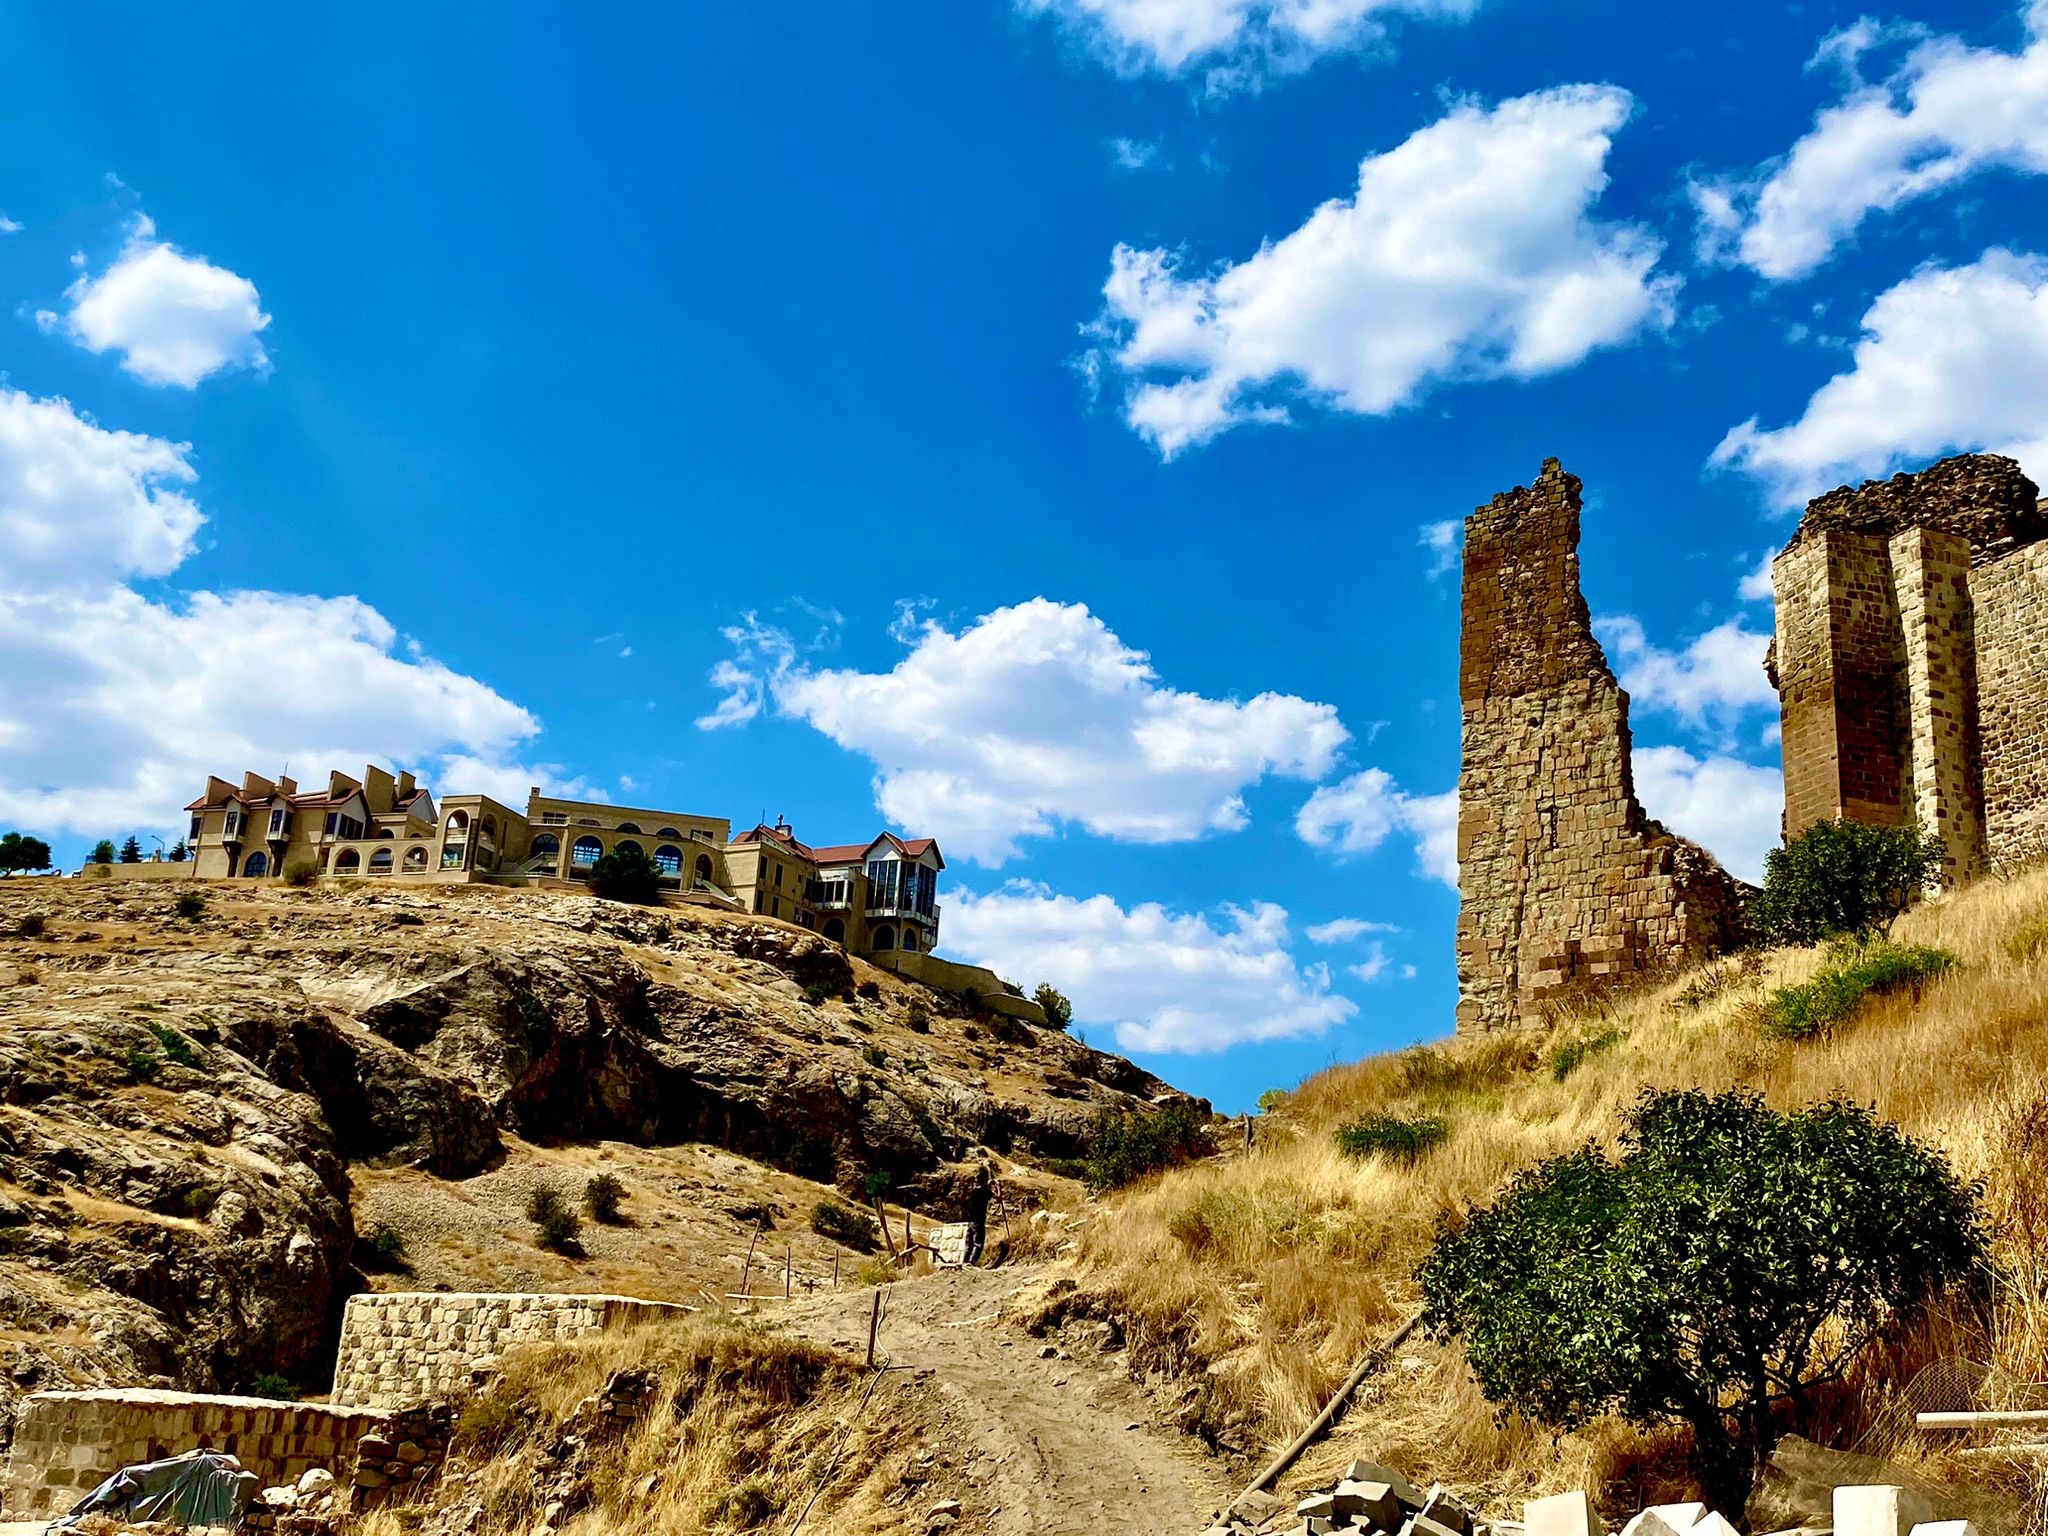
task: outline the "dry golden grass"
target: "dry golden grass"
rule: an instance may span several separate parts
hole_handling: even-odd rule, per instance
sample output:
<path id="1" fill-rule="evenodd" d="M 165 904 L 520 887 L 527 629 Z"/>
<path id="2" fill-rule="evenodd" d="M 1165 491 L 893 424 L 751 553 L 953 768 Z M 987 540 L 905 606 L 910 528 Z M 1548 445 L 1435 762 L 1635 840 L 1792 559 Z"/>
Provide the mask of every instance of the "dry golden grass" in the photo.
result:
<path id="1" fill-rule="evenodd" d="M 606 1536 L 619 1531 L 669 1536 L 761 1529 L 788 1530 L 815 1493 L 804 1531 L 877 1536 L 921 1527 L 927 1497 L 907 1498 L 899 1474 L 922 1426 L 913 1386 L 899 1378 L 872 1377 L 846 1356 L 724 1319 L 700 1318 L 519 1351 L 506 1358 L 503 1377 L 465 1407 L 455 1440 L 449 1474 L 429 1492 L 426 1512 L 460 1503 L 481 1504 L 480 1536 L 524 1536 L 543 1527 L 548 1501 L 568 1496 L 555 1517 L 561 1536 Z M 628 1368 L 650 1372 L 657 1384 L 647 1414 L 613 1439 L 595 1435 L 571 1475 L 536 1475 L 536 1468 L 580 1403 L 599 1391 L 613 1372 Z M 363 1536 L 406 1536 L 420 1527 L 421 1510 L 373 1513 L 363 1524 Z"/>
<path id="2" fill-rule="evenodd" d="M 2048 945 L 2048 870 L 1987 882 L 1909 913 L 1893 937 L 1952 949 L 1962 965 L 1921 992 L 1876 1000 L 1833 1037 L 1797 1043 L 1765 1039 L 1756 1025 L 1767 989 L 1809 976 L 1821 960 L 1817 951 L 1776 951 L 1756 963 L 1722 962 L 1541 1029 L 1459 1040 L 1334 1068 L 1304 1082 L 1262 1125 L 1256 1150 L 1173 1172 L 1120 1198 L 1088 1229 L 1076 1267 L 1082 1305 L 1120 1313 L 1139 1349 L 1203 1374 L 1199 1417 L 1228 1446 L 1260 1455 L 1288 1439 L 1366 1349 L 1418 1306 L 1412 1275 L 1441 1216 L 1487 1200 L 1516 1169 L 1618 1131 L 1623 1112 L 1647 1086 L 1751 1087 L 1784 1109 L 1839 1093 L 1867 1104 L 1945 1152 L 1965 1178 L 1981 1179 L 1996 1231 L 1997 1295 L 1987 1310 L 1956 1303 L 1873 1354 L 1812 1431 L 1838 1446 L 1860 1441 L 1952 1476 L 1958 1459 L 1887 1434 L 1902 1386 L 1934 1359 L 1963 1359 L 1996 1367 L 1993 1386 L 2048 1378 Z M 1456 1351 L 1418 1342 L 1366 1391 L 1334 1442 L 1310 1458 L 1307 1474 L 1364 1450 L 1477 1492 L 1508 1496 L 1569 1486 L 1605 1487 L 1616 1500 L 1672 1490 L 1684 1480 L 1678 1445 L 1607 1421 L 1562 1438 L 1522 1421 L 1497 1422 Z M 1336 1127 L 1368 1111 L 1446 1119 L 1449 1139 L 1411 1165 L 1343 1157 L 1332 1140 Z M 1560 1082 L 1551 1069 L 1562 1046 L 1612 1035 Z"/>

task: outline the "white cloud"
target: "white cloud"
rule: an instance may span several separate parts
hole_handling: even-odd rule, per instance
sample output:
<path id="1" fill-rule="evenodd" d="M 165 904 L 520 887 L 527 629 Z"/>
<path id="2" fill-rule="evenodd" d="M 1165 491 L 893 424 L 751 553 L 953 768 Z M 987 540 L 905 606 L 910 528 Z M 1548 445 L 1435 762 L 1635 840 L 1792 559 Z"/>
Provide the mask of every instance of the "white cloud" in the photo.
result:
<path id="1" fill-rule="evenodd" d="M 1325 55 L 1385 44 L 1388 22 L 1398 16 L 1437 21 L 1460 21 L 1476 10 L 1478 0 L 1018 0 L 1024 11 L 1051 15 L 1081 35 L 1120 72 L 1181 75 L 1200 70 L 1211 92 L 1257 87 L 1266 77 L 1301 72 Z"/>
<path id="2" fill-rule="evenodd" d="M 1650 643 L 1640 622 L 1632 616 L 1601 617 L 1594 625 L 1598 637 L 1619 665 L 1619 681 L 1638 707 L 1668 711 L 1696 729 L 1726 734 L 1737 727 L 1748 710 L 1778 710 L 1778 698 L 1763 668 L 1771 636 L 1747 630 L 1741 618 L 1730 619 L 1693 638 L 1683 650 L 1674 652 Z"/>
<path id="3" fill-rule="evenodd" d="M 1754 417 L 1729 432 L 1711 456 L 1713 465 L 1740 469 L 1760 480 L 1775 503 L 1791 509 L 1842 482 L 1886 474 L 1906 463 L 1961 449 L 1987 449 L 2017 457 L 2037 478 L 2048 471 L 2048 259 L 1994 248 L 1973 264 L 1952 269 L 1929 265 L 1878 296 L 1865 315 L 1849 369 L 1819 387 L 1796 422 L 1765 431 Z"/>
<path id="4" fill-rule="evenodd" d="M 70 337 L 93 353 L 119 352 L 123 369 L 150 384 L 192 388 L 211 374 L 234 367 L 266 371 L 270 361 L 259 337 L 270 323 L 253 282 L 156 239 L 153 223 L 138 217 L 118 259 L 98 276 L 81 275 L 66 292 L 72 306 L 63 322 Z"/>
<path id="5" fill-rule="evenodd" d="M 0 236 L 20 232 L 24 226 L 18 221 L 8 217 L 4 213 L 0 213 Z"/>
<path id="6" fill-rule="evenodd" d="M 1050 835 L 1069 822 L 1105 837 L 1148 843 L 1184 841 L 1246 825 L 1242 790 L 1269 775 L 1313 780 L 1325 775 L 1348 736 L 1332 706 L 1267 691 L 1247 700 L 1212 698 L 1163 686 L 1145 653 L 1132 649 L 1084 606 L 1039 598 L 988 613 L 955 633 L 928 619 L 909 653 L 886 673 L 818 668 L 802 657 L 788 635 L 749 616 L 726 633 L 736 652 L 711 674 L 726 696 L 699 724 L 708 728 L 744 723 L 770 705 L 874 762 L 877 803 L 894 825 L 938 837 L 950 855 L 993 865 L 1013 855 L 1024 838 Z"/>
<path id="7" fill-rule="evenodd" d="M 1485 107 L 1467 100 L 1393 150 L 1364 159 L 1354 195 L 1322 204 L 1303 225 L 1240 262 L 1191 276 L 1168 250 L 1117 246 L 1085 370 L 1098 379 L 1119 371 L 1126 382 L 1125 420 L 1168 457 L 1244 423 L 1285 421 L 1295 400 L 1362 415 L 1385 415 L 1413 402 L 1439 382 L 1536 377 L 1574 365 L 1594 350 L 1670 323 L 1676 280 L 1652 275 L 1662 246 L 1642 225 L 1597 221 L 1589 215 L 1607 185 L 1606 155 L 1633 102 L 1627 92 L 1607 86 L 1566 86 Z"/>
<path id="8" fill-rule="evenodd" d="M 1783 786 L 1780 771 L 1717 755 L 1700 758 L 1676 746 L 1636 747 L 1632 757 L 1637 794 L 1648 815 L 1712 851 L 1729 871 L 1753 883 L 1761 881 L 1764 853 L 1778 844 L 1783 806 Z"/>
<path id="9" fill-rule="evenodd" d="M 186 446 L 136 434 L 103 429 L 59 399 L 39 400 L 0 386 L 0 584 L 22 589 L 99 586 L 132 576 L 157 577 L 169 573 L 190 554 L 203 514 L 179 488 L 195 479 Z"/>
<path id="10" fill-rule="evenodd" d="M 1431 552 L 1431 562 L 1427 573 L 1429 581 L 1438 581 L 1456 571 L 1459 565 L 1463 524 L 1459 518 L 1426 523 L 1419 529 L 1418 544 Z"/>
<path id="11" fill-rule="evenodd" d="M 1757 565 L 1745 573 L 1739 582 L 1738 595 L 1743 601 L 1774 601 L 1774 590 L 1771 567 L 1776 552 L 1767 550 L 1761 557 Z"/>
<path id="12" fill-rule="evenodd" d="M 52 833 L 180 826 L 182 808 L 210 772 L 279 771 L 288 762 L 310 774 L 376 759 L 431 770 L 437 762 L 485 768 L 502 763 L 539 728 L 533 716 L 480 683 L 417 653 L 382 615 L 359 600 L 263 592 L 197 593 L 157 602 L 125 585 L 128 577 L 167 575 L 188 552 L 201 515 L 185 497 L 162 487 L 193 478 L 180 448 L 160 440 L 99 429 L 64 403 L 0 391 L 0 821 Z M 48 533 L 67 528 L 74 537 L 53 543 Z"/>
<path id="13" fill-rule="evenodd" d="M 1355 918 L 1341 918 L 1305 928 L 1305 935 L 1314 943 L 1321 945 L 1332 945 L 1348 943 L 1364 935 L 1397 933 L 1403 931 L 1396 925 Z"/>
<path id="14" fill-rule="evenodd" d="M 1107 141 L 1112 163 L 1119 170 L 1130 172 L 1143 170 L 1157 163 L 1162 147 L 1155 141 L 1142 141 L 1120 136 Z"/>
<path id="15" fill-rule="evenodd" d="M 1858 65 L 1868 49 L 1918 34 L 1917 29 L 1886 28 L 1866 18 L 1825 40 L 1812 63 L 1840 67 L 1848 78 L 1844 97 L 1818 114 L 1810 130 L 1782 157 L 1746 177 L 1694 187 L 1701 222 L 1703 254 L 1739 262 L 1772 281 L 1803 277 L 1820 265 L 1873 213 L 1888 212 L 1987 170 L 2002 168 L 2032 175 L 2048 171 L 2048 4 L 2025 8 L 2029 39 L 2019 53 L 1973 48 L 1950 36 L 1920 40 L 1886 79 L 1864 83 Z"/>
<path id="16" fill-rule="evenodd" d="M 1218 914 L 1177 913 L 1151 902 L 1125 909 L 1106 894 L 1083 899 L 1055 894 L 1043 886 L 1016 882 L 985 896 L 961 891 L 947 901 L 945 942 L 949 952 L 984 965 L 1027 988 L 1046 979 L 1070 996 L 1080 1023 L 1112 1026 L 1121 1049 L 1186 1053 L 1214 1051 L 1242 1043 L 1318 1034 L 1354 1016 L 1357 1005 L 1331 991 L 1330 971 L 1322 964 L 1299 965 L 1288 949 L 1287 912 L 1271 902 L 1222 909 Z"/>
<path id="17" fill-rule="evenodd" d="M 1398 976 L 1407 980 L 1413 973 L 1412 967 L 1395 967 L 1382 944 L 1375 942 L 1368 947 L 1367 958 L 1363 961 L 1346 967 L 1346 972 L 1358 981 L 1369 984 L 1390 976 Z"/>
<path id="18" fill-rule="evenodd" d="M 1348 855 L 1372 853 L 1397 829 L 1415 837 L 1418 872 L 1456 888 L 1456 791 L 1430 796 L 1414 796 L 1401 789 L 1386 771 L 1368 767 L 1335 784 L 1317 788 L 1296 814 L 1296 833 L 1312 846 Z"/>

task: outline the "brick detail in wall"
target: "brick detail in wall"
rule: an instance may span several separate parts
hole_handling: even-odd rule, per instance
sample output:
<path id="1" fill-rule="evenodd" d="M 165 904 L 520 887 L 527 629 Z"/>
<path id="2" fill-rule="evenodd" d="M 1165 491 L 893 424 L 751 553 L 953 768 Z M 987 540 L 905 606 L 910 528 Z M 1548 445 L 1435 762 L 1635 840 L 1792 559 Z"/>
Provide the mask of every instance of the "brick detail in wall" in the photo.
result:
<path id="1" fill-rule="evenodd" d="M 443 1397 L 467 1388 L 477 1367 L 518 1345 L 564 1341 L 653 1318 L 687 1316 L 687 1309 L 676 1305 L 601 1295 L 433 1293 L 365 1293 L 350 1298 L 345 1309 L 333 1393 L 335 1403 L 384 1407 Z"/>
<path id="2" fill-rule="evenodd" d="M 1881 826 L 1914 821 L 1943 837 L 1951 882 L 2018 865 L 2048 853 L 2048 752 L 2047 709 L 2048 524 L 2034 487 L 2012 460 L 1993 455 L 1964 455 L 1882 482 L 1840 488 L 1812 502 L 1796 534 L 1772 564 L 1777 613 L 1772 665 L 1781 700 L 1787 836 L 1839 816 Z"/>
<path id="3" fill-rule="evenodd" d="M 1581 483 L 1550 458 L 1533 486 L 1498 495 L 1466 520 L 1460 672 L 1463 717 L 1457 829 L 1461 900 L 1457 944 L 1460 1030 L 1495 1028 L 1536 1020 L 1555 1002 L 1628 982 L 1673 961 L 1715 954 L 1738 940 L 1745 890 L 1703 850 L 1648 819 L 1634 793 L 1627 703 L 1592 632 L 1578 577 Z"/>

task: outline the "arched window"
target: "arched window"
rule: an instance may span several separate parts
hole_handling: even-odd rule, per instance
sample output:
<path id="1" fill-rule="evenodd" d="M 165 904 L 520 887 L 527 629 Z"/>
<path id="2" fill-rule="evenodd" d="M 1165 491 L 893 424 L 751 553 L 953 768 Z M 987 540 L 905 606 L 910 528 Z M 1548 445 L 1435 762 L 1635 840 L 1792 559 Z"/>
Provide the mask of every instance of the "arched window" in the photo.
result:
<path id="1" fill-rule="evenodd" d="M 408 871 L 424 871 L 429 863 L 426 848 L 417 844 L 408 848 L 404 856 L 403 868 Z"/>
<path id="2" fill-rule="evenodd" d="M 885 923 L 873 930 L 871 938 L 871 947 L 876 950 L 889 950 L 895 947 L 896 937 L 894 927 Z"/>
<path id="3" fill-rule="evenodd" d="M 466 812 L 458 809 L 451 812 L 447 819 L 450 830 L 454 832 L 461 832 L 466 830 L 469 824 L 469 818 Z"/>
<path id="4" fill-rule="evenodd" d="M 919 948 L 919 937 L 915 929 L 906 927 L 903 931 L 901 937 L 901 948 L 907 952 L 916 952 Z"/>
<path id="5" fill-rule="evenodd" d="M 579 826 L 597 827 L 602 824 L 595 818 L 587 817 L 579 817 L 575 824 Z"/>
<path id="6" fill-rule="evenodd" d="M 545 856 L 551 859 L 559 858 L 560 844 L 558 837 L 551 833 L 543 833 L 533 838 L 528 855 L 535 858 Z"/>
<path id="7" fill-rule="evenodd" d="M 249 855 L 243 869 L 243 874 L 249 878 L 259 878 L 267 875 L 268 863 L 264 853 L 257 852 Z"/>
<path id="8" fill-rule="evenodd" d="M 663 838 L 674 839 L 679 839 L 683 836 L 678 830 L 672 827 L 662 827 L 657 835 Z"/>
<path id="9" fill-rule="evenodd" d="M 823 926 L 822 932 L 824 937 L 835 942 L 844 943 L 845 935 L 845 925 L 843 920 L 837 917 L 828 919 Z"/>
<path id="10" fill-rule="evenodd" d="M 641 830 L 636 823 L 624 822 L 619 824 L 615 830 L 622 833 L 640 834 Z"/>
<path id="11" fill-rule="evenodd" d="M 346 848 L 340 851 L 335 861 L 335 869 L 338 874 L 350 875 L 359 873 L 361 865 L 361 856 L 359 851 L 353 848 Z"/>
<path id="12" fill-rule="evenodd" d="M 654 855 L 655 862 L 664 875 L 679 877 L 682 863 L 682 852 L 679 847 L 669 844 L 665 844 L 658 847 Z"/>
<path id="13" fill-rule="evenodd" d="M 627 837 L 613 845 L 613 852 L 622 854 L 628 852 L 643 855 L 645 851 L 641 844 Z"/>
<path id="14" fill-rule="evenodd" d="M 696 880 L 708 883 L 712 881 L 714 872 L 713 865 L 708 855 L 700 854 L 696 859 L 694 868 Z"/>
<path id="15" fill-rule="evenodd" d="M 571 852 L 571 868 L 588 868 L 596 862 L 603 852 L 602 844 L 598 838 L 586 835 L 575 842 Z"/>
<path id="16" fill-rule="evenodd" d="M 390 839 L 395 840 L 395 832 L 391 829 L 385 828 L 377 830 L 376 837 L 379 839 Z"/>
<path id="17" fill-rule="evenodd" d="M 393 869 L 394 859 L 392 850 L 381 848 L 373 852 L 369 862 L 368 873 L 373 876 L 390 875 Z"/>
<path id="18" fill-rule="evenodd" d="M 480 824 L 480 830 L 485 834 L 495 836 L 497 829 L 495 818 L 491 815 L 487 814 L 482 817 Z"/>

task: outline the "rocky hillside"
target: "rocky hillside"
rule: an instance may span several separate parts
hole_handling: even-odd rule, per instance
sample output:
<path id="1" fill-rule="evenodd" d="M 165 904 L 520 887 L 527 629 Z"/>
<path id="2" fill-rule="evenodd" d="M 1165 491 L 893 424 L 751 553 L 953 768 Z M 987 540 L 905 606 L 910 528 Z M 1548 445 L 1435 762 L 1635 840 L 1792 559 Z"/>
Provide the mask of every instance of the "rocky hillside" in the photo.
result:
<path id="1" fill-rule="evenodd" d="M 624 1148 L 710 1144 L 667 1203 L 732 1201 L 749 1167 L 798 1191 L 816 1179 L 858 1195 L 872 1171 L 888 1174 L 893 1198 L 942 1216 L 960 1158 L 983 1146 L 1028 1163 L 1080 1153 L 1099 1111 L 1177 1094 L 1150 1074 L 1053 1031 L 970 1017 L 957 1001 L 905 983 L 790 925 L 702 912 L 628 908 L 578 895 L 463 887 L 433 889 L 196 887 L 197 910 L 181 910 L 179 891 L 138 882 L 0 881 L 0 1409 L 22 1391 L 79 1383 L 160 1381 L 201 1388 L 241 1387 L 268 1371 L 319 1384 L 341 1299 L 363 1281 L 352 1265 L 364 1185 L 421 1193 L 485 1186 L 506 1167 L 574 1156 L 583 1142 Z M 445 1260 L 433 1279 L 462 1282 Z"/>

